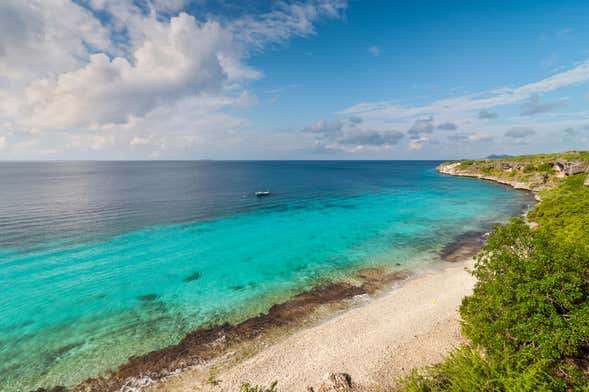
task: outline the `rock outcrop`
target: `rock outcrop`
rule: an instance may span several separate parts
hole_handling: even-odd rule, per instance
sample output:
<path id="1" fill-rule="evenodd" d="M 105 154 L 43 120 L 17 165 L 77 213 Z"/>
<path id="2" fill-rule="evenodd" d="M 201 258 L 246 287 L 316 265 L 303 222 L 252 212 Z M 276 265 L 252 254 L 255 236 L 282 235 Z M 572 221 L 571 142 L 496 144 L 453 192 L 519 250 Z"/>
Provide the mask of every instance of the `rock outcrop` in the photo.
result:
<path id="1" fill-rule="evenodd" d="M 584 157 L 577 155 L 571 159 L 570 154 L 579 154 L 574 152 L 573 153 L 555 154 L 549 157 L 543 156 L 531 156 L 529 160 L 520 158 L 516 159 L 495 160 L 467 161 L 444 163 L 438 166 L 438 170 L 442 173 L 458 176 L 463 176 L 484 179 L 512 186 L 517 189 L 522 189 L 534 191 L 539 191 L 552 188 L 557 186 L 560 178 L 583 173 L 589 173 L 589 161 Z M 588 179 L 585 185 L 589 184 Z"/>
<path id="2" fill-rule="evenodd" d="M 551 165 L 557 177 L 562 177 L 589 172 L 589 164 L 583 162 L 577 161 L 568 161 L 558 160 Z"/>

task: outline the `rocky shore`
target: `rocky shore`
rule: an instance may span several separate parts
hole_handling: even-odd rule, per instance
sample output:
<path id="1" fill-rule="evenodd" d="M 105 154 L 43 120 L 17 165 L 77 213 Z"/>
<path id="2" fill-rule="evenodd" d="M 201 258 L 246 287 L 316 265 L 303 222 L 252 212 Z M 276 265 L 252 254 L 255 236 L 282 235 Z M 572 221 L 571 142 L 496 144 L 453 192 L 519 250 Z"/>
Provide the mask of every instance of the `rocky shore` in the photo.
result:
<path id="1" fill-rule="evenodd" d="M 440 251 L 440 259 L 452 263 L 440 271 L 408 280 L 410 276 L 407 272 L 392 272 L 380 269 L 368 269 L 357 272 L 356 282 L 324 282 L 312 289 L 295 296 L 285 303 L 275 305 L 266 313 L 234 325 L 228 324 L 195 330 L 176 345 L 131 358 L 116 370 L 102 376 L 86 380 L 70 390 L 77 392 L 96 391 L 236 391 L 244 381 L 259 385 L 268 385 L 275 380 L 279 381 L 279 390 L 312 390 L 316 391 L 347 390 L 337 386 L 347 384 L 350 390 L 371 390 L 382 385 L 393 386 L 395 380 L 412 369 L 436 362 L 453 347 L 462 342 L 459 330 L 457 309 L 463 297 L 471 292 L 475 279 L 465 270 L 472 266 L 472 259 L 480 250 L 484 242 L 484 233 L 470 231 Z M 485 168 L 458 162 L 439 164 L 438 171 L 445 174 L 483 179 L 534 192 L 551 187 L 552 176 L 534 175 L 533 181 L 516 176 L 502 177 Z M 402 281 L 400 287 L 358 307 L 358 299 L 380 293 L 382 289 Z M 490 167 L 523 173 L 527 164 L 515 164 L 506 168 L 502 162 L 489 162 Z M 580 170 L 577 166 L 563 165 L 563 176 Z M 63 386 L 43 391 L 67 391 Z M 561 175 L 555 167 L 554 176 Z"/>
<path id="2" fill-rule="evenodd" d="M 571 152 L 560 154 L 551 154 L 544 156 L 523 157 L 492 160 L 471 161 L 466 160 L 442 163 L 436 168 L 439 172 L 450 175 L 483 179 L 510 186 L 516 189 L 532 191 L 539 201 L 538 192 L 557 187 L 561 178 L 583 173 L 589 173 L 589 163 L 585 157 L 576 152 Z M 584 184 L 589 186 L 589 180 Z"/>
<path id="3" fill-rule="evenodd" d="M 377 295 L 381 290 L 409 278 L 411 274 L 405 271 L 395 271 L 378 268 L 361 269 L 348 281 L 325 281 L 309 290 L 296 295 L 286 302 L 274 305 L 265 313 L 236 324 L 226 324 L 198 329 L 190 333 L 177 344 L 142 355 L 129 358 L 128 362 L 117 369 L 99 377 L 87 379 L 71 389 L 61 386 L 38 390 L 35 392 L 88 392 L 137 391 L 158 383 L 187 369 L 202 366 L 213 368 L 220 363 L 227 367 L 271 344 L 278 338 L 315 322 L 323 316 L 354 307 L 357 298 Z"/>

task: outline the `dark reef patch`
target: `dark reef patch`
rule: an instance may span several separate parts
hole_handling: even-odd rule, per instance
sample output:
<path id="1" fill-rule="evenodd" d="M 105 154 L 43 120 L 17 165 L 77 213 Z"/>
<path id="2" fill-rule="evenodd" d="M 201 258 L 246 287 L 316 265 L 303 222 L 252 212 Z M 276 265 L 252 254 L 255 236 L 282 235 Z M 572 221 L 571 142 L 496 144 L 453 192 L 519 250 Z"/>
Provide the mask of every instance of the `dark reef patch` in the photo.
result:
<path id="1" fill-rule="evenodd" d="M 183 279 L 185 280 L 182 281 L 187 282 L 191 282 L 200 279 L 200 278 L 202 275 L 199 271 L 195 272 Z"/>
<path id="2" fill-rule="evenodd" d="M 149 302 L 156 300 L 156 299 L 160 297 L 156 294 L 145 294 L 147 295 L 142 295 L 137 297 L 140 301 Z"/>
<path id="3" fill-rule="evenodd" d="M 71 390 L 75 392 L 90 391 L 102 392 L 119 390 L 130 380 L 148 375 L 153 380 L 158 380 L 176 371 L 217 358 L 246 344 L 255 342 L 275 332 L 291 330 L 308 322 L 321 306 L 328 305 L 344 308 L 351 303 L 347 301 L 359 295 L 376 293 L 382 288 L 396 281 L 405 279 L 410 275 L 406 272 L 389 272 L 380 268 L 367 268 L 359 271 L 355 277 L 362 283 L 354 284 L 338 281 L 325 281 L 310 289 L 294 296 L 285 302 L 271 306 L 267 312 L 233 325 L 228 323 L 211 327 L 203 327 L 189 333 L 177 344 L 141 355 L 130 357 L 127 363 L 122 365 L 116 370 L 95 378 L 86 379 Z M 40 389 L 39 392 L 63 392 L 67 389 L 58 386 L 51 389 Z"/>
<path id="4" fill-rule="evenodd" d="M 74 342 L 76 343 L 67 344 L 53 351 L 49 354 L 49 357 L 54 358 L 58 358 L 62 357 L 71 351 L 84 345 L 84 342 Z"/>
<path id="5" fill-rule="evenodd" d="M 452 242 L 443 247 L 439 254 L 440 258 L 445 261 L 452 262 L 464 261 L 465 260 L 475 256 L 480 252 L 486 240 L 486 233 L 478 231 L 470 231 L 459 236 Z"/>

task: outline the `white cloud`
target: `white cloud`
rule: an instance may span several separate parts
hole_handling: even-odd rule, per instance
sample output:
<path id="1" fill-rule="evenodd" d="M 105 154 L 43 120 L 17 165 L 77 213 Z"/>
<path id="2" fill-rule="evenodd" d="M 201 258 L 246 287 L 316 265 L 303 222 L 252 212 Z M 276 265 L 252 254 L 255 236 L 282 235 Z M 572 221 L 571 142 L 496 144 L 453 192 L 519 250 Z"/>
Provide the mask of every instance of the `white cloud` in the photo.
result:
<path id="1" fill-rule="evenodd" d="M 71 149 L 92 149 L 150 147 L 161 149 L 171 146 L 182 148 L 223 135 L 228 138 L 227 143 L 237 140 L 234 132 L 240 130 L 247 122 L 223 111 L 232 108 L 245 108 L 257 104 L 259 99 L 246 88 L 249 81 L 262 77 L 261 72 L 247 65 L 249 53 L 275 43 L 281 44 L 293 36 L 303 36 L 315 33 L 315 24 L 324 18 L 339 18 L 345 10 L 346 2 L 342 0 L 313 0 L 274 4 L 269 12 L 259 15 L 244 15 L 232 20 L 210 16 L 203 21 L 181 11 L 187 0 L 90 0 L 77 4 L 70 0 L 6 0 L 0 4 L 0 126 L 6 130 L 14 129 L 28 134 L 31 152 L 47 139 L 38 136 L 50 133 L 63 139 L 63 144 Z M 18 147 L 9 138 L 3 142 L 15 152 Z M 25 148 L 21 140 L 19 148 Z"/>
<path id="2" fill-rule="evenodd" d="M 28 82 L 33 78 L 76 69 L 88 59 L 89 47 L 99 51 L 108 51 L 110 47 L 109 31 L 85 9 L 68 0 L 3 0 L 0 4 L 0 87 L 3 78 L 8 79 L 13 83 Z"/>
<path id="3" fill-rule="evenodd" d="M 539 94 L 532 94 L 528 100 L 522 105 L 521 115 L 533 115 L 545 113 L 550 111 L 556 108 L 566 105 L 566 102 L 562 100 L 547 102 L 541 102 Z"/>
<path id="4" fill-rule="evenodd" d="M 497 113 L 490 111 L 486 109 L 482 109 L 478 112 L 478 116 L 476 116 L 480 119 L 487 119 L 485 120 L 491 119 L 495 119 L 499 117 L 499 116 Z"/>
<path id="5" fill-rule="evenodd" d="M 321 18 L 340 18 L 347 7 L 347 1 L 341 0 L 312 0 L 307 2 L 298 2 L 294 3 L 278 2 L 273 10 L 262 15 L 243 17 L 232 22 L 229 27 L 239 39 L 254 47 L 261 48 L 268 44 L 281 43 L 295 36 L 303 36 L 315 34 L 315 22 Z"/>
<path id="6" fill-rule="evenodd" d="M 320 120 L 314 124 L 303 129 L 303 132 L 311 133 L 320 135 L 325 136 L 330 136 L 341 133 L 343 127 L 343 123 L 339 120 L 331 120 L 333 121 L 325 120 Z"/>
<path id="7" fill-rule="evenodd" d="M 536 134 L 536 133 L 532 128 L 528 127 L 511 127 L 505 134 L 505 136 L 514 139 L 522 139 Z"/>
<path id="8" fill-rule="evenodd" d="M 132 62 L 123 57 L 110 58 L 103 54 L 92 54 L 88 63 L 76 70 L 36 81 L 25 89 L 25 103 L 22 108 L 28 115 L 31 128 L 48 128 L 97 127 L 107 124 L 128 122 L 130 117 L 141 117 L 162 103 L 169 103 L 186 96 L 218 93 L 228 82 L 256 76 L 254 71 L 245 72 L 246 67 L 239 65 L 239 50 L 233 46 L 232 36 L 216 22 L 198 23 L 192 16 L 182 13 L 167 24 L 152 21 L 150 29 L 145 32 L 146 40 L 134 51 Z"/>
<path id="9" fill-rule="evenodd" d="M 422 136 L 416 139 L 414 139 L 410 140 L 409 145 L 408 144 L 409 149 L 415 151 L 420 150 L 423 148 L 426 143 L 430 141 L 430 138 Z"/>
<path id="10" fill-rule="evenodd" d="M 439 124 L 437 127 L 437 129 L 448 131 L 455 130 L 458 128 L 458 125 L 452 122 L 448 122 L 450 121 Z"/>
<path id="11" fill-rule="evenodd" d="M 365 118 L 382 119 L 405 119 L 419 116 L 430 115 L 436 116 L 440 115 L 465 114 L 501 106 L 514 104 L 524 101 L 534 94 L 546 93 L 564 87 L 589 81 L 589 62 L 584 62 L 569 70 L 556 74 L 537 82 L 531 83 L 515 88 L 503 88 L 486 91 L 480 93 L 442 99 L 423 106 L 405 106 L 397 103 L 385 101 L 377 102 L 367 102 L 358 104 L 340 111 L 339 114 L 346 115 L 360 115 Z"/>
<path id="12" fill-rule="evenodd" d="M 381 53 L 381 48 L 378 46 L 371 46 L 368 48 L 368 52 L 374 57 L 379 57 Z"/>
<path id="13" fill-rule="evenodd" d="M 408 132 L 407 132 L 412 139 L 420 139 L 423 134 L 430 134 L 434 131 L 433 118 L 431 115 L 429 118 L 423 119 L 418 119 L 414 121 L 413 125 L 409 128 Z"/>

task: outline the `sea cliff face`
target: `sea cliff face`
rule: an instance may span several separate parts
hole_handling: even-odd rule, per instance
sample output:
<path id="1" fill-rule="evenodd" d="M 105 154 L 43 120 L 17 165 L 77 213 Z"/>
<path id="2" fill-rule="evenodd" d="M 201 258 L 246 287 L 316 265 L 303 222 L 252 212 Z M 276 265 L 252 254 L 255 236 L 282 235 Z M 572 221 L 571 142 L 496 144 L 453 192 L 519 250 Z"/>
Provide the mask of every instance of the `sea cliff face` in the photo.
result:
<path id="1" fill-rule="evenodd" d="M 535 193 L 558 186 L 562 178 L 582 173 L 589 173 L 589 153 L 572 151 L 564 153 L 526 156 L 493 160 L 467 160 L 441 163 L 437 168 L 438 171 L 445 174 L 483 179 L 505 184 L 517 189 L 531 190 Z M 589 178 L 584 184 L 589 186 Z"/>

